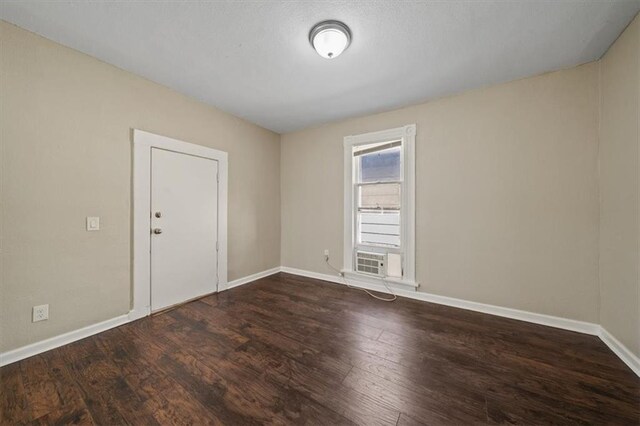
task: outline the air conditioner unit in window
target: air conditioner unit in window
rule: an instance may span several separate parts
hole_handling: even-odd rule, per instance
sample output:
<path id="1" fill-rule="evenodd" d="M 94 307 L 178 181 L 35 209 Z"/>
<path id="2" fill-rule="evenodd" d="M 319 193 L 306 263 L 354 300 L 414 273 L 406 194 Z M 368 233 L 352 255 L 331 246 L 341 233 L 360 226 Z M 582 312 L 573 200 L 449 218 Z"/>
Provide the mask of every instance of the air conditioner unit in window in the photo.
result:
<path id="1" fill-rule="evenodd" d="M 360 251 L 356 251 L 356 272 L 363 273 L 371 275 L 380 276 L 385 276 L 385 267 L 386 255 L 384 254 Z"/>

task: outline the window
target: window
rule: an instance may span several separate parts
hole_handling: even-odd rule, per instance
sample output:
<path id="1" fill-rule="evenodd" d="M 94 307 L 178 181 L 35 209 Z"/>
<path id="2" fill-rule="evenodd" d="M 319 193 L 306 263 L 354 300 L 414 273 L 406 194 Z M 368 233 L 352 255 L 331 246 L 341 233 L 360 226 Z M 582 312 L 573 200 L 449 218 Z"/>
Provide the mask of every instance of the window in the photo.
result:
<path id="1" fill-rule="evenodd" d="M 401 264 L 397 268 L 400 272 L 395 275 L 384 273 L 378 275 L 387 277 L 394 276 L 394 282 L 415 287 L 414 246 L 414 188 L 415 162 L 413 157 L 415 136 L 415 124 L 400 128 L 354 136 L 345 137 L 345 256 L 344 260 L 345 272 L 358 275 L 352 266 L 368 261 L 363 256 L 372 256 Z"/>
<path id="2" fill-rule="evenodd" d="M 356 241 L 358 245 L 370 245 L 397 248 L 401 247 L 400 216 L 402 204 L 401 141 L 394 141 L 389 143 L 353 146 L 353 151 L 355 170 L 354 192 L 356 196 L 356 208 L 357 212 L 355 224 Z"/>

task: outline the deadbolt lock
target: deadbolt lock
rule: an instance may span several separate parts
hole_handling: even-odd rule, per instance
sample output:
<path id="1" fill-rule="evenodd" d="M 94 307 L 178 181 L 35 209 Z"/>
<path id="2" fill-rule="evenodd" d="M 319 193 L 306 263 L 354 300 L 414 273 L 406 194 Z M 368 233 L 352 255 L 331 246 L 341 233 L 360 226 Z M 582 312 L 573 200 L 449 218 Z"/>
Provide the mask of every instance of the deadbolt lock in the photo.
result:
<path id="1" fill-rule="evenodd" d="M 155 216 L 156 218 L 160 218 L 162 217 L 162 213 L 159 211 L 157 212 L 155 212 Z"/>

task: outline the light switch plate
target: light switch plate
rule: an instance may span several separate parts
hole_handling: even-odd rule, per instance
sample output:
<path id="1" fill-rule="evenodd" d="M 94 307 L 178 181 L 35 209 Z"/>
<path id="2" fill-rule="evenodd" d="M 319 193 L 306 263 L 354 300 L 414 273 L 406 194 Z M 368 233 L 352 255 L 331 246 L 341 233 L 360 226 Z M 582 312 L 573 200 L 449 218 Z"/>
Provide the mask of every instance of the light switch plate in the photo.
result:
<path id="1" fill-rule="evenodd" d="M 49 316 L 49 306 L 50 305 L 47 304 L 43 305 L 33 306 L 32 317 L 32 322 L 36 322 L 40 321 L 47 320 Z"/>
<path id="2" fill-rule="evenodd" d="M 100 218 L 98 217 L 87 217 L 86 220 L 86 227 L 87 231 L 98 231 L 100 228 Z"/>

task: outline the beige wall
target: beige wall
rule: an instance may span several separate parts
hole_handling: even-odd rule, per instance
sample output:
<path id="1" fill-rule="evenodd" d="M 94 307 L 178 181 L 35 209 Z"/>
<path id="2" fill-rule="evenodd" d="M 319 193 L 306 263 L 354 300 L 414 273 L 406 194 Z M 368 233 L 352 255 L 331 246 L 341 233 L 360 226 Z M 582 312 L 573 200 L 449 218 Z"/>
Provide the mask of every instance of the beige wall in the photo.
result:
<path id="1" fill-rule="evenodd" d="M 282 136 L 281 156 L 282 234 L 282 263 L 286 266 L 323 273 L 331 273 L 323 264 L 323 249 L 328 248 L 335 267 L 342 265 L 343 199 L 343 136 L 417 123 L 416 158 L 417 277 L 424 292 L 592 322 L 598 322 L 598 192 L 597 169 L 598 137 L 598 63 L 591 63 L 583 66 L 500 85 L 386 113 L 349 120 Z"/>
<path id="2" fill-rule="evenodd" d="M 640 16 L 636 18 L 633 22 L 614 44 L 601 61 L 601 115 L 600 138 L 600 276 L 601 298 L 600 321 L 603 326 L 636 355 L 640 356 L 640 318 L 639 241 L 640 234 L 639 219 L 639 168 L 640 78 Z"/>
<path id="3" fill-rule="evenodd" d="M 0 21 L 0 133 L 2 149 L 2 262 L 0 351 L 4 351 L 123 314 L 129 311 L 131 280 L 131 128 L 137 128 L 229 152 L 229 276 L 231 280 L 280 265 L 280 139 L 278 135 L 181 95 L 176 92 Z M 31 306 L 50 303 L 50 320 L 31 324 Z M 85 216 L 101 216 L 101 231 L 85 232 Z"/>
<path id="4" fill-rule="evenodd" d="M 0 98 L 2 278 L 0 285 L 0 351 L 5 351 L 128 312 L 131 299 L 131 128 L 138 128 L 229 152 L 229 280 L 281 265 L 324 273 L 323 250 L 329 248 L 334 265 L 342 266 L 343 136 L 417 123 L 417 277 L 425 292 L 603 324 L 607 330 L 640 356 L 639 213 L 640 25 L 638 17 L 601 61 L 385 113 L 358 118 L 280 136 L 153 83 L 0 21 Z M 32 305 L 50 303 L 50 320 L 34 324 L 30 320 Z M 89 215 L 101 216 L 101 232 L 87 233 L 84 220 Z"/>

